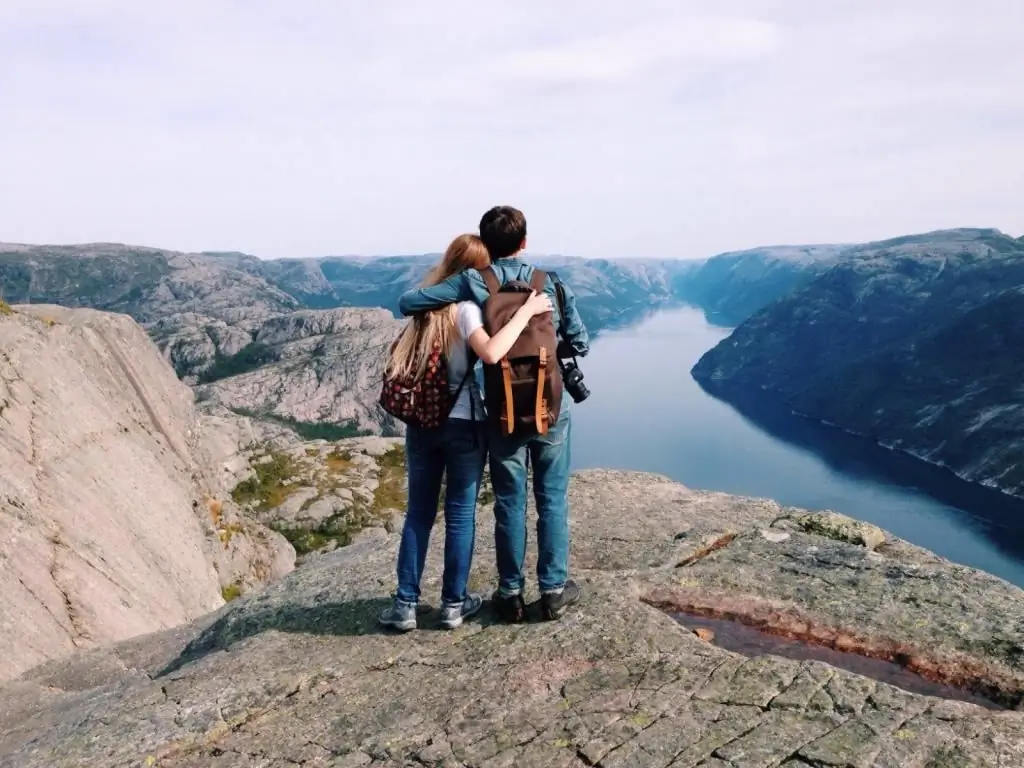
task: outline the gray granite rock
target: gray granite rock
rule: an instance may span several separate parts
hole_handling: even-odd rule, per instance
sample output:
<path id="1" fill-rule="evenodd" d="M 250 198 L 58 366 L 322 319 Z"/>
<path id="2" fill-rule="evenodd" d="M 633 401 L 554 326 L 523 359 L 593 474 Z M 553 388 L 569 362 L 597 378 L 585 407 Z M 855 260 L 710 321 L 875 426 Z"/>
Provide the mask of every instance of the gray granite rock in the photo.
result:
<path id="1" fill-rule="evenodd" d="M 809 636 L 815 627 L 842 629 L 863 640 L 884 639 L 912 652 L 992 675 L 1008 699 L 1024 691 L 1024 668 L 1009 644 L 1024 618 L 1024 592 L 1003 582 L 908 546 L 869 550 L 861 545 L 784 528 L 800 512 L 757 500 L 691 491 L 658 476 L 594 471 L 577 474 L 572 483 L 572 566 L 585 598 L 558 622 L 503 626 L 488 611 L 453 633 L 436 630 L 433 615 L 423 615 L 420 632 L 399 636 L 377 630 L 375 618 L 393 587 L 397 532 L 359 535 L 352 544 L 316 558 L 277 583 L 237 600 L 199 623 L 42 666 L 0 690 L 0 765 L 55 768 L 74 765 L 187 767 L 216 766 L 654 766 L 734 768 L 1013 766 L 1024 762 L 1024 711 L 995 711 L 958 701 L 922 696 L 820 662 L 736 655 L 700 639 L 659 609 L 687 601 L 750 622 L 799 617 Z M 477 589 L 494 583 L 491 519 L 482 509 L 471 583 Z M 423 585 L 425 599 L 437 601 L 443 527 L 435 532 Z M 699 540 L 729 539 L 680 567 Z M 781 541 L 764 538 L 762 530 L 790 533 Z"/>

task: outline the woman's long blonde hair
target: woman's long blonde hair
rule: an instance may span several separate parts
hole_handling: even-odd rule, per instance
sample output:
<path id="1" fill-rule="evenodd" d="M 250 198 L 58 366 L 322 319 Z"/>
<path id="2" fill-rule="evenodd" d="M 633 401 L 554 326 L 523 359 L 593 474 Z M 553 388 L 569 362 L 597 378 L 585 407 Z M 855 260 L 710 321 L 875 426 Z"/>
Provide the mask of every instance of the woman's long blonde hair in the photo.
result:
<path id="1" fill-rule="evenodd" d="M 411 378 L 418 380 L 425 371 L 434 342 L 440 342 L 441 348 L 447 353 L 456 338 L 454 304 L 417 315 L 410 319 L 401 333 L 390 355 L 386 369 L 387 375 L 399 378 Z M 478 236 L 470 234 L 464 234 L 455 238 L 448 247 L 440 263 L 433 268 L 422 283 L 423 287 L 435 285 L 452 276 L 471 268 L 480 270 L 489 266 L 491 262 L 487 248 Z"/>

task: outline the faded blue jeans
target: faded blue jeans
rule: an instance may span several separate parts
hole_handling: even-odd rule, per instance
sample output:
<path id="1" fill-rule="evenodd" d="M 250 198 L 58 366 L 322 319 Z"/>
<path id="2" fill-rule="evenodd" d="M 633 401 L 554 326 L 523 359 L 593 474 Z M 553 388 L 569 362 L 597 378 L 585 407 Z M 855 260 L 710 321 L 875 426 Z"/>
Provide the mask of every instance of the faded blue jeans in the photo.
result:
<path id="1" fill-rule="evenodd" d="M 406 435 L 406 457 L 408 473 L 408 503 L 397 562 L 397 598 L 408 603 L 419 603 L 420 585 L 431 531 L 437 514 L 442 478 L 446 475 L 444 565 L 441 596 L 443 604 L 461 604 L 465 598 L 474 545 L 476 505 L 487 453 L 486 427 L 483 423 L 462 419 L 450 419 L 438 429 L 425 429 L 409 426 Z"/>
<path id="2" fill-rule="evenodd" d="M 523 572 L 527 540 L 526 518 L 528 457 L 533 476 L 533 489 L 538 513 L 537 528 L 538 552 L 537 576 L 541 592 L 559 591 L 568 578 L 569 541 L 567 492 L 569 479 L 571 414 L 568 408 L 563 408 L 557 421 L 545 435 L 528 437 L 504 436 L 495 428 L 490 429 L 489 438 L 491 479 L 495 495 L 495 542 L 500 594 L 507 596 L 523 592 L 525 579 Z"/>

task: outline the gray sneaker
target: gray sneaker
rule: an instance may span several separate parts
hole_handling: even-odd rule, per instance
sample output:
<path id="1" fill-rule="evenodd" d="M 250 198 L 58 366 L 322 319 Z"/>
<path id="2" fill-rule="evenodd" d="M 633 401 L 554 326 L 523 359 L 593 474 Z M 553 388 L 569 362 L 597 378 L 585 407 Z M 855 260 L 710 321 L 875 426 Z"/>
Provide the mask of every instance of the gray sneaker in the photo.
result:
<path id="1" fill-rule="evenodd" d="M 404 632 L 412 630 L 417 628 L 417 604 L 406 602 L 394 597 L 391 606 L 384 610 L 379 616 L 378 621 L 383 626 Z"/>
<path id="2" fill-rule="evenodd" d="M 445 629 L 454 629 L 460 626 L 463 622 L 463 620 L 472 616 L 478 612 L 482 607 L 483 599 L 479 594 L 469 594 L 461 603 L 449 604 L 443 604 L 440 623 Z"/>

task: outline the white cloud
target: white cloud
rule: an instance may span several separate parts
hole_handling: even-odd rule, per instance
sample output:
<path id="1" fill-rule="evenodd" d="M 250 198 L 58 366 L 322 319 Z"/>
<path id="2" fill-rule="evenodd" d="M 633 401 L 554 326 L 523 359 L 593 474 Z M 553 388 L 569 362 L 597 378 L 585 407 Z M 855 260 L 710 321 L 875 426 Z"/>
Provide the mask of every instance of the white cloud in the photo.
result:
<path id="1" fill-rule="evenodd" d="M 504 201 L 526 210 L 536 250 L 591 255 L 701 255 L 764 242 L 853 240 L 945 226 L 994 226 L 1024 234 L 1024 88 L 1024 52 L 1014 37 L 1024 22 L 1024 5 L 1014 0 L 821 3 L 814 0 L 735 0 L 726 13 L 696 0 L 516 2 L 360 2 L 236 0 L 139 3 L 123 0 L 5 0 L 0 10 L 0 239 L 53 242 L 118 240 L 183 248 L 241 248 L 264 256 L 438 250 L 455 232 L 472 229 L 485 207 Z"/>
<path id="2" fill-rule="evenodd" d="M 642 74 L 655 65 L 697 59 L 755 58 L 773 51 L 778 46 L 779 30 L 774 24 L 742 17 L 693 16 L 676 20 L 648 23 L 592 37 L 512 53 L 501 60 L 498 71 L 503 75 L 515 79 L 567 82 L 576 81 L 625 81 Z"/>

